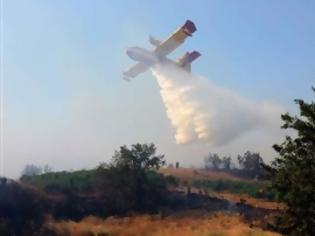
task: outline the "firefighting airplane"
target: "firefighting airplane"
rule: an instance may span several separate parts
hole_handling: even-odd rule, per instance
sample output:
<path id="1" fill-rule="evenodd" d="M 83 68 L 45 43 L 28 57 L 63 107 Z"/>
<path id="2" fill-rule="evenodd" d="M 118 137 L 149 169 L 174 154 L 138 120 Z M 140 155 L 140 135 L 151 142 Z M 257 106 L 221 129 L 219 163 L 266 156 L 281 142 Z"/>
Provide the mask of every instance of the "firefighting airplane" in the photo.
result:
<path id="1" fill-rule="evenodd" d="M 134 60 L 138 62 L 138 63 L 123 73 L 123 79 L 130 81 L 130 79 L 135 77 L 141 73 L 142 73 L 157 63 L 172 63 L 177 65 L 190 72 L 191 68 L 191 62 L 198 58 L 201 54 L 196 51 L 191 52 L 187 52 L 175 62 L 165 57 L 172 52 L 183 43 L 186 38 L 191 35 L 197 30 L 193 22 L 189 20 L 187 20 L 184 25 L 175 31 L 167 40 L 161 41 L 157 40 L 152 37 L 149 38 L 150 43 L 155 46 L 155 49 L 152 51 L 139 47 L 134 47 L 128 48 L 126 52 L 129 57 Z"/>

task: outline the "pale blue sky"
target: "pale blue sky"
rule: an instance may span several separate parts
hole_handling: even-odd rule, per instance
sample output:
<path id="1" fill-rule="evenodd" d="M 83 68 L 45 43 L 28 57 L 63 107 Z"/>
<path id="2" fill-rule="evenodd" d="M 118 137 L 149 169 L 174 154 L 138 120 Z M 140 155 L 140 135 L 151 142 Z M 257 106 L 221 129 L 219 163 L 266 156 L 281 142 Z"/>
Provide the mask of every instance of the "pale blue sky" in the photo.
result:
<path id="1" fill-rule="evenodd" d="M 312 99 L 311 86 L 315 81 L 315 2 L 310 0 L 298 1 L 281 0 L 277 1 L 244 0 L 238 1 L 144 1 L 30 0 L 2 0 L 3 42 L 3 66 L 5 117 L 4 136 L 4 170 L 6 175 L 16 176 L 26 163 L 35 162 L 43 165 L 47 163 L 58 169 L 69 169 L 95 166 L 100 160 L 108 160 L 113 151 L 121 144 L 142 141 L 153 141 L 161 146 L 162 152 L 174 156 L 169 160 L 177 160 L 186 150 L 174 144 L 169 122 L 166 117 L 156 84 L 149 72 L 141 76 L 131 83 L 126 83 L 121 80 L 121 72 L 134 63 L 125 54 L 125 48 L 138 45 L 150 48 L 148 41 L 149 34 L 162 39 L 167 36 L 187 19 L 194 21 L 198 29 L 193 38 L 175 52 L 173 58 L 189 50 L 199 50 L 203 56 L 193 64 L 193 71 L 221 86 L 232 90 L 250 100 L 258 101 L 269 100 L 280 104 L 290 111 L 295 111 L 294 98 Z M 236 144 L 231 148 L 226 148 L 227 153 L 242 152 L 245 147 L 238 149 Z M 184 162 L 188 164 L 195 163 L 188 156 Z M 199 147 L 190 147 L 191 154 Z M 198 161 L 202 160 L 202 153 L 198 153 Z M 249 148 L 256 148 L 253 143 Z"/>

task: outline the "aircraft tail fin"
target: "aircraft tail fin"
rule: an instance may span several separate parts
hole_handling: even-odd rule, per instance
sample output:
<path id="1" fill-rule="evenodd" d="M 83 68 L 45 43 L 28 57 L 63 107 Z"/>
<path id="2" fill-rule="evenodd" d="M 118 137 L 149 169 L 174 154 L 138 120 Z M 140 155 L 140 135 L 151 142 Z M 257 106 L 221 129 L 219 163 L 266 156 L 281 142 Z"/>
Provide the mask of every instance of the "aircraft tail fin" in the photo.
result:
<path id="1" fill-rule="evenodd" d="M 188 71 L 191 71 L 191 63 L 199 57 L 202 55 L 199 52 L 195 51 L 191 52 L 187 52 L 181 57 L 177 60 L 178 65 L 182 67 Z"/>
<path id="2" fill-rule="evenodd" d="M 149 36 L 149 42 L 153 45 L 157 47 L 161 44 L 161 41 L 154 38 L 155 37 Z"/>

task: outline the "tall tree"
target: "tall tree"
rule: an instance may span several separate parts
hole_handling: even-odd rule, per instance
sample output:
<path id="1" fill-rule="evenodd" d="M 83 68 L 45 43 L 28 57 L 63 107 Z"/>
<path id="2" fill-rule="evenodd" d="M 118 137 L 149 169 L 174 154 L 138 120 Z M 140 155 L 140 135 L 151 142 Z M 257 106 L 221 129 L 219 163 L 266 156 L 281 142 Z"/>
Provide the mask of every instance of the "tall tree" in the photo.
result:
<path id="1" fill-rule="evenodd" d="M 300 111 L 300 116 L 292 116 L 288 113 L 281 116 L 284 123 L 282 128 L 295 130 L 298 135 L 294 138 L 287 136 L 282 144 L 272 146 L 280 155 L 268 166 L 264 165 L 268 172 L 272 174 L 273 178 L 272 182 L 272 186 L 279 194 L 279 198 L 287 204 L 288 208 L 285 216 L 280 218 L 281 230 L 287 234 L 308 236 L 315 235 L 315 102 L 308 103 L 298 99 L 294 101 L 298 104 Z"/>
<path id="2" fill-rule="evenodd" d="M 102 185 L 104 189 L 104 193 L 106 198 L 112 201 L 111 207 L 120 214 L 129 210 L 144 211 L 154 211 L 160 203 L 166 190 L 166 179 L 160 174 L 155 171 L 165 164 L 164 157 L 163 155 L 156 155 L 156 148 L 154 144 L 135 144 L 129 148 L 126 146 L 121 146 L 119 151 L 116 151 L 110 164 L 100 166 L 100 173 L 103 180 Z"/>
<path id="3" fill-rule="evenodd" d="M 230 170 L 231 168 L 232 160 L 230 156 L 224 156 L 222 159 L 223 169 L 226 170 Z"/>
<path id="4" fill-rule="evenodd" d="M 218 154 L 214 153 L 209 153 L 207 157 L 205 157 L 205 165 L 206 169 L 212 169 L 217 170 L 219 169 L 221 164 L 222 164 L 222 161 Z"/>
<path id="5" fill-rule="evenodd" d="M 261 164 L 263 163 L 263 159 L 260 155 L 259 153 L 251 153 L 250 151 L 246 151 L 243 156 L 239 155 L 238 154 L 237 160 L 238 158 L 239 165 L 241 168 L 242 169 L 248 173 L 251 177 L 255 177 L 259 175 L 260 174 Z"/>

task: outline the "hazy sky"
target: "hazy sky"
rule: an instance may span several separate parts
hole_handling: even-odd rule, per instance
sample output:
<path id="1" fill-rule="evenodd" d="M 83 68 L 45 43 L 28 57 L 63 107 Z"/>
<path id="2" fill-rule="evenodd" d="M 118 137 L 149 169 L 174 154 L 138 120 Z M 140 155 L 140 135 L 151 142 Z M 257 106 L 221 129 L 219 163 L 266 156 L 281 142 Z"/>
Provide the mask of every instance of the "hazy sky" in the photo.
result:
<path id="1" fill-rule="evenodd" d="M 166 115 L 159 91 L 158 84 L 149 71 L 129 83 L 121 80 L 121 73 L 134 63 L 125 54 L 126 47 L 138 45 L 149 48 L 148 38 L 150 34 L 161 39 L 166 37 L 187 19 L 193 20 L 199 31 L 170 57 L 174 58 L 188 50 L 199 50 L 203 55 L 192 66 L 194 73 L 204 77 L 220 87 L 228 89 L 250 101 L 257 102 L 270 101 L 291 112 L 296 112 L 293 98 L 312 99 L 311 86 L 315 81 L 315 2 L 310 0 L 298 1 L 279 0 L 259 1 L 246 0 L 236 1 L 165 1 L 138 1 L 66 0 L 1 0 L 2 46 L 2 70 L 4 109 L 2 157 L 2 174 L 17 178 L 25 164 L 51 165 L 55 170 L 89 168 L 96 166 L 100 161 L 108 161 L 113 153 L 120 145 L 141 142 L 154 142 L 160 152 L 165 154 L 167 161 L 179 161 L 185 165 L 200 164 L 207 152 L 212 151 L 234 156 L 247 150 L 258 151 L 269 161 L 274 155 L 271 145 L 282 140 L 281 135 L 257 131 L 245 135 L 226 145 L 218 147 L 205 143 L 181 145 L 176 144 L 174 138 L 175 131 Z"/>

